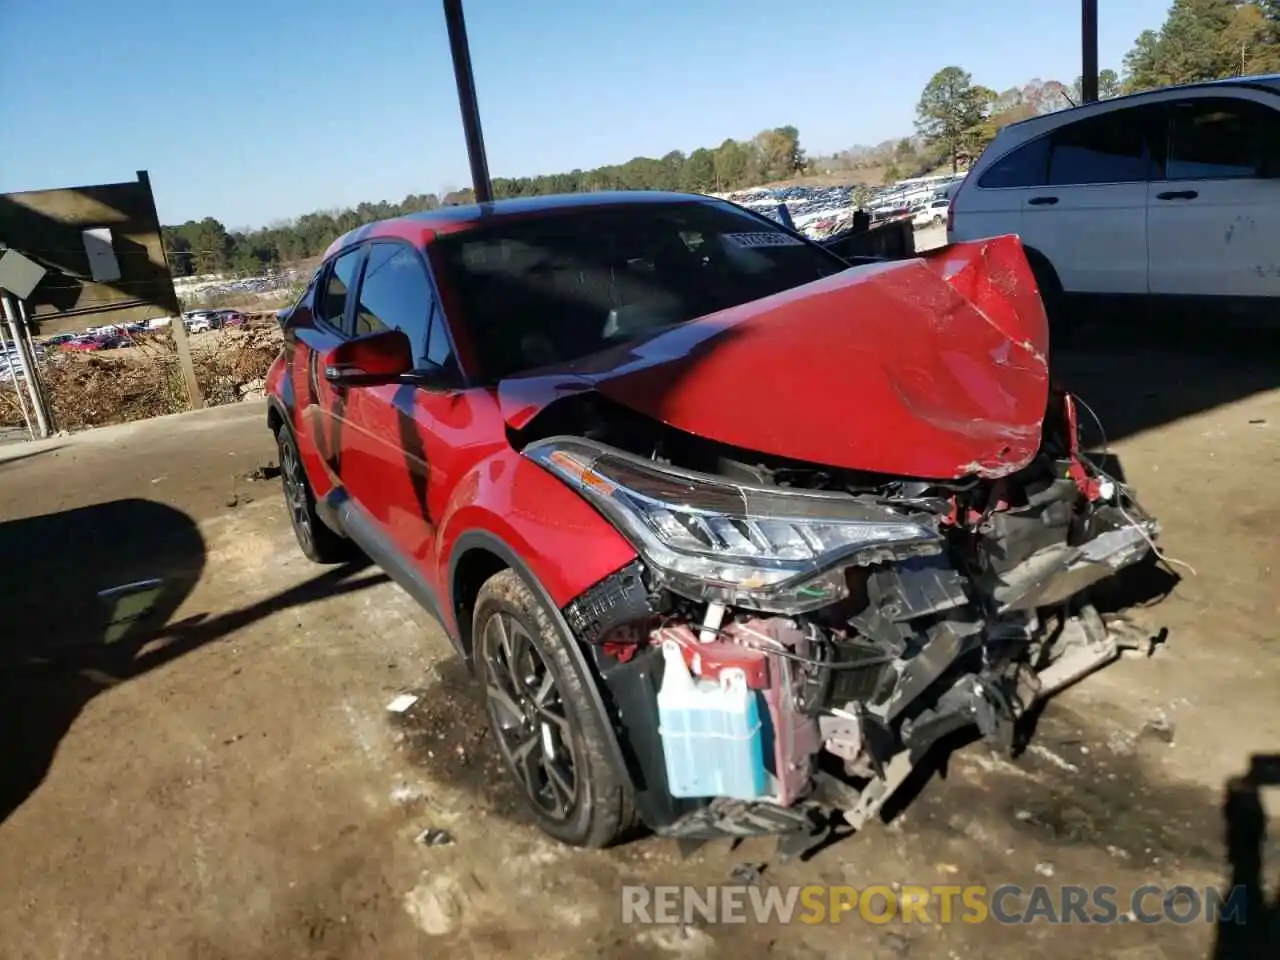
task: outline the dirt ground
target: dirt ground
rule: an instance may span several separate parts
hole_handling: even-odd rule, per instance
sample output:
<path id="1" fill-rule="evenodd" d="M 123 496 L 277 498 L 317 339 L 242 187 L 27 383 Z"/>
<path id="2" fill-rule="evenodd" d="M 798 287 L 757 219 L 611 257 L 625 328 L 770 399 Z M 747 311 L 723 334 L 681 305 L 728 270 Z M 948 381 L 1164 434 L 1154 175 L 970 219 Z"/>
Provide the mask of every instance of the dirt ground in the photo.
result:
<path id="1" fill-rule="evenodd" d="M 243 404 L 0 449 L 0 956 L 16 958 L 383 958 L 445 956 L 608 957 L 1022 957 L 1148 960 L 1236 956 L 1209 923 L 1076 926 L 864 922 L 852 913 L 840 925 L 623 925 L 618 888 L 625 883 L 727 883 L 738 864 L 766 865 L 761 884 L 1111 884 L 1126 892 L 1144 883 L 1227 884 L 1241 879 L 1260 855 L 1272 898 L 1280 861 L 1274 842 L 1259 855 L 1261 824 L 1236 815 L 1230 858 L 1225 840 L 1224 785 L 1257 755 L 1280 752 L 1280 594 L 1275 583 L 1280 557 L 1280 368 L 1274 360 L 1193 352 L 1063 356 L 1061 374 L 1103 417 L 1124 473 L 1165 526 L 1164 547 L 1187 566 L 1170 595 L 1133 613 L 1148 634 L 1165 640 L 1152 658 L 1125 659 L 1063 695 L 1040 717 L 1030 750 L 1011 763 L 974 744 L 962 746 L 907 798 L 894 820 L 832 844 L 807 862 L 776 863 L 770 843 L 712 844 L 683 860 L 672 842 L 647 837 L 608 852 L 575 852 L 544 838 L 529 825 L 500 770 L 464 670 L 436 625 L 375 568 L 311 566 L 296 549 L 274 480 L 249 477 L 275 457 L 261 404 Z M 163 578 L 158 627 L 106 643 L 97 590 L 148 577 Z M 1261 945 L 1266 918 L 1257 913 L 1237 936 Z M 427 828 L 445 829 L 455 842 L 434 847 L 414 841 Z M 404 717 L 386 710 L 405 691 L 422 697 Z"/>

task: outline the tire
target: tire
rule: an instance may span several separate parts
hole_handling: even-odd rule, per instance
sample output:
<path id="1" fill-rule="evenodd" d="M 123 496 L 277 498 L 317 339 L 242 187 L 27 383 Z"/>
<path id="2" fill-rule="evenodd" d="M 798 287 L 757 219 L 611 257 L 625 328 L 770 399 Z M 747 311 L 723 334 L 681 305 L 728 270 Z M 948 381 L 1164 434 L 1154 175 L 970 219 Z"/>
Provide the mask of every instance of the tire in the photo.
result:
<path id="1" fill-rule="evenodd" d="M 287 426 L 281 425 L 276 432 L 283 492 L 286 506 L 297 541 L 304 555 L 316 563 L 332 564 L 350 560 L 355 554 L 355 548 L 351 542 L 334 531 L 321 520 L 316 511 L 315 497 L 301 460 L 294 437 Z"/>
<path id="2" fill-rule="evenodd" d="M 940 226 L 945 222 L 945 218 L 940 215 L 935 215 L 932 220 L 933 227 Z"/>
<path id="3" fill-rule="evenodd" d="M 609 747 L 607 721 L 594 706 L 588 687 L 595 679 L 583 675 L 576 660 L 542 602 L 515 571 L 507 568 L 485 581 L 478 594 L 472 621 L 477 675 L 483 685 L 486 715 L 501 756 L 531 814 L 544 833 L 577 847 L 600 848 L 616 843 L 634 829 L 636 817 L 627 776 L 614 765 Z"/>
<path id="4" fill-rule="evenodd" d="M 1062 286 L 1055 270 L 1045 257 L 1036 251 L 1027 251 L 1027 256 L 1047 317 L 1050 335 L 1050 347 L 1070 345 L 1073 335 L 1073 330 L 1069 318 Z"/>

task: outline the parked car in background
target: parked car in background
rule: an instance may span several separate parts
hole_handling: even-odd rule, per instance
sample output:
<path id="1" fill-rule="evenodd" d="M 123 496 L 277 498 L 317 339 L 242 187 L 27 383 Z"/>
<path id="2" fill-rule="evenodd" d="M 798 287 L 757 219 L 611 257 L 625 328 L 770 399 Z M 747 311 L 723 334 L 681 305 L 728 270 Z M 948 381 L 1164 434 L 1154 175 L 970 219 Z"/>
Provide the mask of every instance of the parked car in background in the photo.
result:
<path id="1" fill-rule="evenodd" d="M 51 336 L 45 339 L 42 343 L 47 347 L 56 347 L 75 339 L 77 335 L 68 333 L 69 334 L 60 334 Z"/>
<path id="2" fill-rule="evenodd" d="M 1239 306 L 1273 319 L 1280 302 L 1280 271 L 1272 266 L 1280 249 L 1280 76 L 1233 79 L 1166 88 L 1092 103 L 1004 126 L 955 194 L 950 210 L 948 236 L 952 242 L 1005 234 L 1020 235 L 1051 317 L 1082 298 L 1194 304 Z"/>
<path id="3" fill-rule="evenodd" d="M 221 324 L 221 319 L 217 311 L 211 310 L 198 310 L 189 312 L 184 315 L 184 322 L 188 331 L 192 333 L 206 332 L 218 328 Z"/>
<path id="4" fill-rule="evenodd" d="M 148 330 L 153 330 L 165 328 L 170 326 L 172 322 L 172 317 L 165 316 L 151 319 L 145 322 Z"/>
<path id="5" fill-rule="evenodd" d="M 918 208 L 912 216 L 912 225 L 917 228 L 932 226 L 939 226 L 945 223 L 950 200 L 942 198 L 932 200 Z"/>
<path id="6" fill-rule="evenodd" d="M 102 337 L 95 335 L 83 335 L 61 344 L 62 350 L 77 352 L 86 352 L 107 349 L 114 344 L 109 342 L 109 338 Z"/>
<path id="7" fill-rule="evenodd" d="M 2 341 L 0 345 L 0 374 L 7 375 L 7 371 L 10 365 L 19 372 L 21 368 L 19 349 L 13 341 Z M 34 343 L 34 355 L 37 360 L 43 360 L 46 355 L 46 342 Z"/>
<path id="8" fill-rule="evenodd" d="M 242 326 L 246 323 L 246 319 L 239 311 L 227 309 L 216 311 L 222 326 Z"/>
<path id="9" fill-rule="evenodd" d="M 1016 237 L 954 245 L 937 254 L 859 268 L 764 217 L 722 200 L 679 194 L 632 192 L 533 198 L 450 208 L 369 224 L 336 240 L 298 302 L 281 314 L 283 349 L 267 375 L 268 423 L 278 442 L 286 506 L 301 550 L 316 562 L 340 562 L 357 546 L 439 620 L 478 678 L 496 748 L 539 826 L 566 843 L 599 847 L 624 836 L 637 818 L 663 836 L 694 838 L 777 833 L 802 852 L 825 838 L 835 810 L 855 829 L 872 819 L 935 742 L 974 722 L 992 745 L 1010 746 L 1018 718 L 1035 703 L 1120 653 L 1082 591 L 1148 555 L 1157 525 L 1080 451 L 1074 400 L 1049 383 L 1046 318 Z"/>

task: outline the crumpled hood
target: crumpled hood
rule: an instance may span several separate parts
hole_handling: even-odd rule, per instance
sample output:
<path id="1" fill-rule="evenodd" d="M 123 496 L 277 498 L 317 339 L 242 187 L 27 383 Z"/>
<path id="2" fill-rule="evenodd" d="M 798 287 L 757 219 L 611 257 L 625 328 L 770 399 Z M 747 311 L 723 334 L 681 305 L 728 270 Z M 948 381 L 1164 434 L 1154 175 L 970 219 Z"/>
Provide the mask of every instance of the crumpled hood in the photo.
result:
<path id="1" fill-rule="evenodd" d="M 954 245 L 922 258 L 854 268 L 826 279 L 726 310 L 560 367 L 502 381 L 497 391 L 506 423 L 519 430 L 556 398 L 592 388 L 610 399 L 691 434 L 766 454 L 840 468 L 933 479 L 1008 475 L 1029 463 L 1039 447 L 1049 388 L 1047 322 L 1037 289 L 1019 241 L 1013 236 Z"/>

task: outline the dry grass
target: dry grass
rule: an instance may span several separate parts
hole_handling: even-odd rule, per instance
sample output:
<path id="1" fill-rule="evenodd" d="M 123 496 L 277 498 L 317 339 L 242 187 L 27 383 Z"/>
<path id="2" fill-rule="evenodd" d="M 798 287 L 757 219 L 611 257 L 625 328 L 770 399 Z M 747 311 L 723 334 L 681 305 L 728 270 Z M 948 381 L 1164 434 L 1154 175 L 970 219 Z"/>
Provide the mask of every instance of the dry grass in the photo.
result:
<path id="1" fill-rule="evenodd" d="M 70 430 L 143 419 L 188 409 L 187 396 L 172 338 L 167 330 L 135 338 L 135 345 L 124 349 L 91 353 L 54 353 L 41 364 L 40 375 L 57 429 Z M 213 332 L 193 339 L 192 354 L 198 382 L 207 405 L 231 404 L 254 394 L 280 348 L 279 331 L 272 324 Z M 13 391 L 0 389 L 0 426 L 23 426 L 21 411 Z"/>

